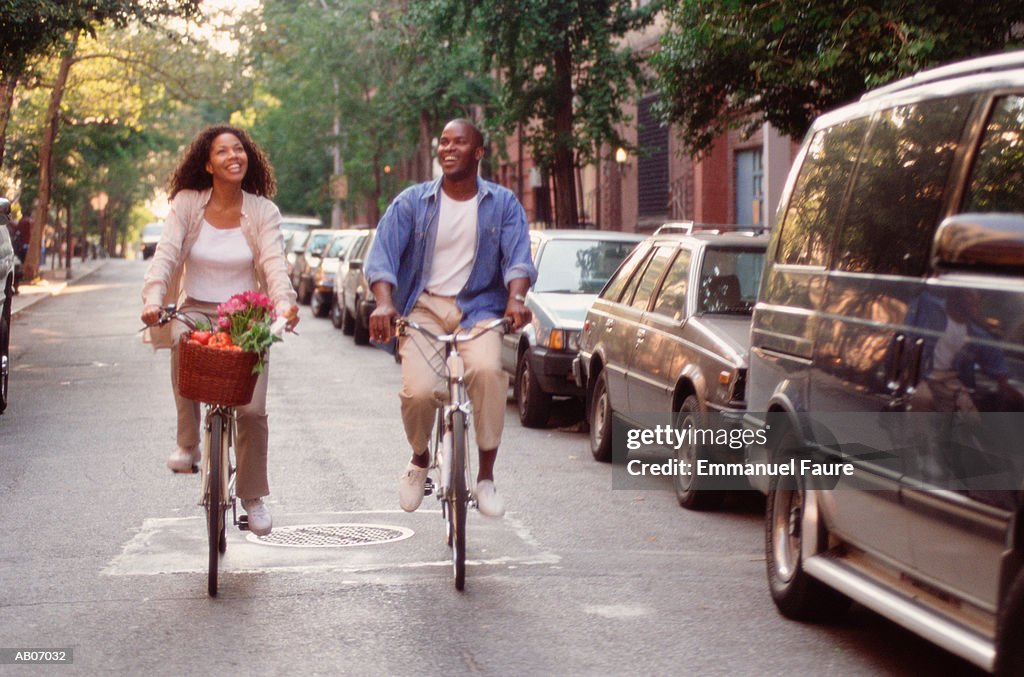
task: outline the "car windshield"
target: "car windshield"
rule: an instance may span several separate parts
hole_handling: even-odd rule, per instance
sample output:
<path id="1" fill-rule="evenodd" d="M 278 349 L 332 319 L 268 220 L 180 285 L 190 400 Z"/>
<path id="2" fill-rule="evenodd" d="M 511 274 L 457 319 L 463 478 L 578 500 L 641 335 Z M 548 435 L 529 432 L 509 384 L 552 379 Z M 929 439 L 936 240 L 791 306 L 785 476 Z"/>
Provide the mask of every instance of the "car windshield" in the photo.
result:
<path id="1" fill-rule="evenodd" d="M 154 223 L 148 225 L 144 227 L 142 235 L 144 237 L 154 237 L 159 238 L 162 232 L 163 227 L 163 223 Z"/>
<path id="2" fill-rule="evenodd" d="M 700 280 L 699 312 L 731 314 L 751 314 L 755 303 L 764 262 L 764 251 L 758 250 L 728 249 L 714 249 L 710 248 L 705 251 Z"/>
<path id="3" fill-rule="evenodd" d="M 327 245 L 332 235 L 328 233 L 317 233 L 312 236 L 307 248 L 310 253 L 319 256 Z"/>
<path id="4" fill-rule="evenodd" d="M 622 261 L 637 243 L 631 242 L 571 239 L 553 239 L 544 246 L 537 264 L 538 276 L 534 288 L 534 292 L 575 293 L 596 294 L 600 291 Z"/>
<path id="5" fill-rule="evenodd" d="M 326 255 L 327 258 L 339 256 L 349 245 L 353 241 L 354 236 L 351 235 L 338 237 L 331 243 L 331 246 Z"/>

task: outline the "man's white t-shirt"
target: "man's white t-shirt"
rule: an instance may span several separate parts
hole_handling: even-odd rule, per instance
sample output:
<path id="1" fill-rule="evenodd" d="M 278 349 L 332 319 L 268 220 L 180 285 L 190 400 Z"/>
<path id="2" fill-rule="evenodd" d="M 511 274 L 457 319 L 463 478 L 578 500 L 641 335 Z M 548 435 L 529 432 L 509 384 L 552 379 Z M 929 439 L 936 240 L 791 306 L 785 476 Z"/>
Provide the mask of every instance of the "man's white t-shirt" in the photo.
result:
<path id="1" fill-rule="evenodd" d="M 223 229 L 215 227 L 203 219 L 200 232 L 190 251 L 186 264 L 185 287 L 188 297 L 196 300 L 217 303 L 224 302 L 237 293 L 256 289 L 253 254 L 240 227 Z"/>
<path id="2" fill-rule="evenodd" d="M 428 292 L 441 296 L 456 296 L 468 281 L 474 260 L 477 240 L 478 196 L 465 201 L 453 200 L 441 189 L 441 200 L 437 233 L 430 275 L 425 288 Z"/>

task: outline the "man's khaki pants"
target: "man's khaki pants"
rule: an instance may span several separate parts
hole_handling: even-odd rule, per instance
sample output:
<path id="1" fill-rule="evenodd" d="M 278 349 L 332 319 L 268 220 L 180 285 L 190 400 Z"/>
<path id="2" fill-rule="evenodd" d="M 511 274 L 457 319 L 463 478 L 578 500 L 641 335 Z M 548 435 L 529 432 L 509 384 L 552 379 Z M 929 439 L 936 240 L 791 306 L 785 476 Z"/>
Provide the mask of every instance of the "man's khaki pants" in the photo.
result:
<path id="1" fill-rule="evenodd" d="M 415 330 L 409 330 L 408 335 L 402 339 L 399 348 L 402 361 L 403 387 L 399 394 L 406 435 L 415 454 L 427 450 L 437 408 L 442 404 L 436 393 L 447 394 L 447 378 L 443 348 Z M 473 423 L 478 449 L 496 450 L 501 442 L 507 398 L 508 378 L 501 368 L 501 334 L 497 331 L 487 331 L 478 338 L 459 345 L 459 352 L 465 364 L 465 380 L 473 411 Z M 458 329 L 462 314 L 452 297 L 435 296 L 424 293 L 418 299 L 408 317 L 434 334 L 452 333 Z M 471 335 L 478 330 L 479 325 L 464 332 Z"/>

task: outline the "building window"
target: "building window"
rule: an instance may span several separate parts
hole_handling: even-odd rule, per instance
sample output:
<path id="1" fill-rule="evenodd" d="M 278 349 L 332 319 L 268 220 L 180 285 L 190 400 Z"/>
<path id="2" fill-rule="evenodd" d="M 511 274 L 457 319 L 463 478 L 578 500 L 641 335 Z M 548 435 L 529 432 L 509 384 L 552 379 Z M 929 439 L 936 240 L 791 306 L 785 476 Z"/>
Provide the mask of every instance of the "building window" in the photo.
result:
<path id="1" fill-rule="evenodd" d="M 638 171 L 638 212 L 640 216 L 667 216 L 669 207 L 669 129 L 654 117 L 651 109 L 658 96 L 654 95 L 640 99 L 638 114 L 638 141 L 641 151 L 637 161 Z"/>

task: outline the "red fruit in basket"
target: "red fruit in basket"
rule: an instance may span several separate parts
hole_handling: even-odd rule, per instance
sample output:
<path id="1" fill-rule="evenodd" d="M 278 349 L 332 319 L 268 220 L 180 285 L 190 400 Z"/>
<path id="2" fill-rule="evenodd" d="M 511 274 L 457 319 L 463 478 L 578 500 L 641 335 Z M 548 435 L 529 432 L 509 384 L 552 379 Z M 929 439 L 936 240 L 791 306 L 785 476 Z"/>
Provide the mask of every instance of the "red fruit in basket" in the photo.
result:
<path id="1" fill-rule="evenodd" d="M 209 347 L 220 348 L 227 348 L 233 345 L 230 335 L 226 332 L 218 332 L 210 337 L 207 344 Z"/>
<path id="2" fill-rule="evenodd" d="M 191 335 L 191 340 L 196 343 L 203 345 L 207 345 L 212 335 L 211 331 L 194 331 Z"/>

